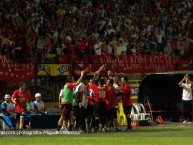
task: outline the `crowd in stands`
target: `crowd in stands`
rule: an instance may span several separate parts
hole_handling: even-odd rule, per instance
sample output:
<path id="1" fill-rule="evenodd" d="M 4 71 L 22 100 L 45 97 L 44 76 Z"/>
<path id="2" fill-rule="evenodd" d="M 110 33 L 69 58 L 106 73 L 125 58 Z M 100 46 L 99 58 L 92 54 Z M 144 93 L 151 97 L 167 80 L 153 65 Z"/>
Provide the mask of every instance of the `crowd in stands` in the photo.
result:
<path id="1" fill-rule="evenodd" d="M 25 0 L 4 0 L 0 2 L 0 53 L 10 56 L 11 58 L 32 57 L 32 58 L 39 55 L 43 58 L 48 54 L 90 54 L 101 55 L 110 54 L 114 56 L 121 55 L 139 55 L 160 54 L 176 56 L 179 55 L 183 58 L 186 58 L 193 54 L 193 0 L 107 0 Z"/>

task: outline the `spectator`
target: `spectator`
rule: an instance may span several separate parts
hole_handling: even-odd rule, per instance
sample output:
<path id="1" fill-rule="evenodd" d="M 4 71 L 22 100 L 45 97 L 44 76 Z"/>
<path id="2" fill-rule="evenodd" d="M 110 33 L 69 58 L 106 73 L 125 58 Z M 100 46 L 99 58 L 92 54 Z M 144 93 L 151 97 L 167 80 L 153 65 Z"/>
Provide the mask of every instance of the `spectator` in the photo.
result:
<path id="1" fill-rule="evenodd" d="M 101 49 L 103 45 L 103 43 L 100 38 L 98 38 L 94 45 L 94 54 L 97 55 L 101 55 Z"/>
<path id="2" fill-rule="evenodd" d="M 78 47 L 78 52 L 85 54 L 94 54 L 94 45 L 97 39 L 101 37 L 103 42 L 104 40 L 109 49 L 108 54 L 117 55 L 125 54 L 126 45 L 120 46 L 115 43 L 112 49 L 112 43 L 114 36 L 121 39 L 128 35 L 127 42 L 133 42 L 127 44 L 130 49 L 132 48 L 132 53 L 133 55 L 144 53 L 148 47 L 144 47 L 140 43 L 142 51 L 138 52 L 138 48 L 134 47 L 132 43 L 138 43 L 144 41 L 141 43 L 149 44 L 150 50 L 147 54 L 157 54 L 157 51 L 163 53 L 165 47 L 168 42 L 172 44 L 177 42 L 175 41 L 179 39 L 192 39 L 192 18 L 191 11 L 193 6 L 191 0 L 187 0 L 187 2 L 179 1 L 175 2 L 165 1 L 149 1 L 145 0 L 141 2 L 137 1 L 133 1 L 129 2 L 125 0 L 119 0 L 116 4 L 113 0 L 107 1 L 100 1 L 100 4 L 90 1 L 87 2 L 81 1 L 77 3 L 73 1 L 60 1 L 59 6 L 56 1 L 43 1 L 38 0 L 33 2 L 24 1 L 21 3 L 17 0 L 15 1 L 12 0 L 8 1 L 2 1 L 2 9 L 0 18 L 1 40 L 1 46 L 6 45 L 8 40 L 13 43 L 13 48 L 5 47 L 0 51 L 9 52 L 14 49 L 15 51 L 16 58 L 20 58 L 16 55 L 30 55 L 35 58 L 34 52 L 36 54 L 37 43 L 42 35 L 50 42 L 45 48 L 53 48 L 53 45 L 61 46 L 63 44 L 67 47 L 69 46 L 64 43 L 70 43 L 74 41 Z M 191 41 L 186 41 L 186 44 L 180 47 L 175 44 L 174 55 L 181 55 L 186 58 L 192 49 L 185 46 L 190 46 Z M 47 50 L 45 52 L 43 48 L 43 52 L 39 51 L 43 59 Z M 123 49 L 121 54 L 117 51 L 119 47 Z M 78 42 L 83 36 L 85 41 Z M 35 41 L 31 41 L 33 37 Z M 11 54 L 14 55 L 14 51 Z"/>

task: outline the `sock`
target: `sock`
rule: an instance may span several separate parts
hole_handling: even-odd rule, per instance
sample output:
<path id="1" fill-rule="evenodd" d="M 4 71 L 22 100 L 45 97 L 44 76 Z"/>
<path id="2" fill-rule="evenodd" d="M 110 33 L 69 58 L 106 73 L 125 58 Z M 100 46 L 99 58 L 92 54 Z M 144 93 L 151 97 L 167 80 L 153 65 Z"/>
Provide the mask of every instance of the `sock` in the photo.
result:
<path id="1" fill-rule="evenodd" d="M 57 131 L 59 131 L 62 127 L 62 125 L 58 125 L 57 127 Z"/>
<path id="2" fill-rule="evenodd" d="M 95 129 L 97 129 L 98 131 L 99 127 L 99 119 L 96 119 L 95 122 Z"/>
<path id="3" fill-rule="evenodd" d="M 127 122 L 128 126 L 127 124 L 128 129 L 129 129 L 133 128 L 131 126 L 131 118 L 127 118 Z"/>
<path id="4" fill-rule="evenodd" d="M 69 131 L 72 131 L 73 126 L 72 123 L 69 127 Z"/>
<path id="5" fill-rule="evenodd" d="M 95 119 L 96 118 L 92 117 L 91 128 L 94 128 L 95 126 Z"/>

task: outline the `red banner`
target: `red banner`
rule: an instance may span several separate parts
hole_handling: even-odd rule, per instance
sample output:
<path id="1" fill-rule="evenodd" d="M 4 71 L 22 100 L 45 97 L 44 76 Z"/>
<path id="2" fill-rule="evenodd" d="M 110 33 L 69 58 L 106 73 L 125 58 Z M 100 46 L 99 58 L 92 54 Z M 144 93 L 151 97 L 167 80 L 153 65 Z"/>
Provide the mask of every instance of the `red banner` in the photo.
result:
<path id="1" fill-rule="evenodd" d="M 117 57 L 109 56 L 92 56 L 91 63 L 94 64 L 107 64 L 108 68 L 109 69 L 115 72 L 120 73 L 151 73 L 162 72 L 175 71 L 176 69 L 176 64 L 173 58 L 173 57 L 161 55 L 154 56 L 154 55 L 127 55 L 123 56 L 115 56 Z M 178 64 L 180 60 L 179 58 L 178 62 Z M 95 67 L 94 65 L 91 66 Z M 93 67 L 92 70 L 94 70 Z"/>
<path id="2" fill-rule="evenodd" d="M 125 73 L 129 74 L 134 73 L 152 73 L 163 72 L 174 71 L 178 70 L 179 66 L 177 66 L 177 64 L 181 64 L 181 59 L 179 58 L 174 59 L 173 57 L 161 55 L 155 55 L 157 56 L 151 55 L 132 55 L 118 56 L 114 57 L 111 55 L 105 56 L 93 55 L 89 58 L 88 56 L 84 56 L 83 62 L 80 65 L 80 60 L 74 64 L 81 66 L 82 67 L 75 67 L 74 71 L 77 72 L 77 70 L 75 69 L 83 70 L 87 68 L 89 68 L 90 72 L 94 72 L 97 71 L 102 64 L 106 64 L 107 65 L 107 69 L 110 70 L 115 73 Z M 90 64 L 88 67 L 88 62 L 90 62 Z"/>
<path id="3" fill-rule="evenodd" d="M 193 70 L 193 56 L 188 58 L 187 58 L 183 60 L 182 59 L 182 64 L 180 66 L 180 70 Z"/>
<path id="4" fill-rule="evenodd" d="M 7 57 L 3 55 L 0 55 L 0 69 L 1 67 L 0 74 L 0 80 L 3 81 L 10 81 L 14 82 L 25 81 L 31 79 L 35 77 L 35 67 L 34 62 L 24 63 L 16 63 L 12 61 L 12 60 Z"/>

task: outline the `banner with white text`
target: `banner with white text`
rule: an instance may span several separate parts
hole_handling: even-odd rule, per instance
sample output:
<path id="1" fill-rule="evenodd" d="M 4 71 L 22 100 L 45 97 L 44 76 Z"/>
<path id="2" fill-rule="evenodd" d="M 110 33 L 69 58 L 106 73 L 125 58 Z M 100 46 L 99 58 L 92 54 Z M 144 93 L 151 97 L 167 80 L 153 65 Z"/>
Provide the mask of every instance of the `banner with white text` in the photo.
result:
<path id="1" fill-rule="evenodd" d="M 35 77 L 35 66 L 34 62 L 17 63 L 10 59 L 4 55 L 0 55 L 0 80 L 2 81 L 6 81 L 17 82 L 29 80 Z"/>
<path id="2" fill-rule="evenodd" d="M 155 55 L 132 55 L 118 56 L 106 55 L 108 56 L 93 55 L 90 58 L 86 56 L 84 57 L 82 63 L 80 60 L 76 61 L 75 62 L 74 73 L 78 75 L 78 71 L 80 74 L 80 70 L 84 70 L 88 68 L 90 71 L 90 73 L 97 71 L 102 64 L 106 64 L 108 70 L 110 70 L 114 73 L 124 73 L 128 74 L 137 73 L 152 73 L 163 72 L 176 71 L 182 68 L 181 67 L 181 66 L 177 64 L 181 64 L 181 59 L 177 57 L 174 60 L 174 58 L 170 56 L 159 55 L 153 56 Z M 88 64 L 89 61 L 89 65 Z"/>

